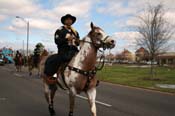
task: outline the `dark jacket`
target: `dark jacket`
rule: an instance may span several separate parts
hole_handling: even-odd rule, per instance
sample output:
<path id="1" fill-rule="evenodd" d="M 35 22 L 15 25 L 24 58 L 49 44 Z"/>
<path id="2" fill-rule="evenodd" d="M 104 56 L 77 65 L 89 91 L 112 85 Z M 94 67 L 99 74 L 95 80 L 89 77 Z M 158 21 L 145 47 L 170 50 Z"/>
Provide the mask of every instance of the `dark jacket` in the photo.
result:
<path id="1" fill-rule="evenodd" d="M 55 74 L 60 66 L 61 65 L 65 63 L 68 63 L 72 58 L 78 51 L 78 50 L 77 46 L 71 45 L 68 44 L 68 41 L 66 37 L 66 34 L 73 34 L 78 40 L 79 38 L 78 32 L 76 32 L 76 34 L 72 31 L 67 30 L 63 25 L 62 27 L 55 32 L 55 37 L 54 37 L 56 45 L 57 43 L 58 51 L 59 51 L 58 54 L 51 55 L 50 58 L 49 56 L 45 63 L 45 67 L 44 72 L 46 75 L 51 76 Z"/>
<path id="2" fill-rule="evenodd" d="M 60 28 L 56 30 L 54 37 L 55 43 L 57 44 L 58 50 L 65 49 L 69 47 L 71 46 L 69 45 L 68 46 L 68 41 L 66 37 L 67 34 L 73 35 L 78 39 L 79 39 L 79 35 L 78 32 L 74 33 L 71 29 L 71 31 L 67 30 L 64 26 L 61 26 Z M 70 47 L 74 48 L 74 46 L 72 46 Z"/>
<path id="3" fill-rule="evenodd" d="M 41 52 L 42 51 L 38 48 L 35 48 L 34 51 L 34 55 L 36 56 L 40 56 Z"/>

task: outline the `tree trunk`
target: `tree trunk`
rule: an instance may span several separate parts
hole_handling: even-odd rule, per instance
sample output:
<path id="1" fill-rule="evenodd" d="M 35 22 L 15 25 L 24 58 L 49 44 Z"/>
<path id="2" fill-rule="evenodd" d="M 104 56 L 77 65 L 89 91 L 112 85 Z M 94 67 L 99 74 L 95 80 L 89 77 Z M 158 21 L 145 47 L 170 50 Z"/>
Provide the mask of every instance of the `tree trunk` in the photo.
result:
<path id="1" fill-rule="evenodd" d="M 153 60 L 151 60 L 151 64 L 150 71 L 151 79 L 155 78 L 154 77 L 154 69 Z"/>

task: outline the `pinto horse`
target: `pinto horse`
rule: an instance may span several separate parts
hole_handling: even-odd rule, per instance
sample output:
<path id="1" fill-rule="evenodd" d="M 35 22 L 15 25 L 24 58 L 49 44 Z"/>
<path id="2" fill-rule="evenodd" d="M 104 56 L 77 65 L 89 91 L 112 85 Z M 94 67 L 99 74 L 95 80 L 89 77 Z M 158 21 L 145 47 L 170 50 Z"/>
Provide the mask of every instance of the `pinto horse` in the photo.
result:
<path id="1" fill-rule="evenodd" d="M 88 98 L 92 115 L 93 116 L 97 116 L 96 111 L 96 106 L 95 102 L 96 96 L 96 86 L 98 82 L 96 76 L 95 78 L 96 70 L 95 66 L 97 57 L 97 53 L 100 48 L 106 49 L 107 48 L 111 49 L 115 47 L 115 42 L 111 37 L 106 35 L 104 31 L 99 27 L 93 25 L 95 24 L 91 23 L 91 30 L 88 34 L 88 35 L 84 37 L 81 41 L 80 50 L 72 59 L 68 64 L 62 74 L 58 69 L 56 81 L 60 81 L 60 77 L 62 76 L 67 87 L 69 91 L 69 99 L 70 103 L 69 116 L 73 116 L 74 104 L 76 95 L 82 93 L 80 92 L 85 92 Z M 46 99 L 49 105 L 49 111 L 51 116 L 55 116 L 55 111 L 53 105 L 53 101 L 56 90 L 57 89 L 51 89 L 50 86 L 51 85 L 53 86 L 54 84 L 57 85 L 53 82 L 52 84 L 47 82 L 48 77 L 42 72 L 41 76 L 43 77 L 44 86 L 45 94 Z"/>

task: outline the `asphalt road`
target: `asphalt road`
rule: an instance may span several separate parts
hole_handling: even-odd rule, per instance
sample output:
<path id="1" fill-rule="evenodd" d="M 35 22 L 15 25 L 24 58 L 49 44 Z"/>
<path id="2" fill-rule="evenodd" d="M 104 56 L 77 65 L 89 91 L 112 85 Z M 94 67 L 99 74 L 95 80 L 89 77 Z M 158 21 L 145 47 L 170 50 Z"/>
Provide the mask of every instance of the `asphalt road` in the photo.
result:
<path id="1" fill-rule="evenodd" d="M 126 87 L 118 85 L 114 85 L 106 83 L 101 83 L 97 91 L 97 115 L 100 116 L 175 116 L 175 96 L 167 94 L 156 92 L 133 88 Z M 42 81 L 34 76 L 29 78 L 25 72 L 19 73 L 15 72 L 13 65 L 7 65 L 5 66 L 0 66 L 0 116 L 49 116 L 48 110 L 47 108 L 47 104 L 44 98 Z M 66 91 L 59 89 L 56 94 L 55 101 L 55 109 L 58 116 L 68 116 L 69 107 L 68 96 Z M 76 103 L 75 107 L 74 116 L 91 116 L 88 103 L 83 96 L 85 94 L 80 94 L 82 95 L 76 98 Z"/>

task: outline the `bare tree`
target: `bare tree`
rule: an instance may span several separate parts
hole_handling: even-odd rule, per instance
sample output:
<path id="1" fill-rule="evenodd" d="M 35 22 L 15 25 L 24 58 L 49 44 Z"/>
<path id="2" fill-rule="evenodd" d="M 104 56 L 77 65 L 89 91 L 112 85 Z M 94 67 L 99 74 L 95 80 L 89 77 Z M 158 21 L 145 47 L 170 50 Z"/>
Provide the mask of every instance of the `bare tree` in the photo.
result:
<path id="1" fill-rule="evenodd" d="M 154 71 L 154 67 L 153 63 L 155 62 L 157 55 L 161 53 L 163 51 L 165 51 L 165 45 L 167 45 L 168 40 L 172 37 L 173 31 L 171 30 L 173 30 L 171 26 L 168 22 L 165 17 L 165 11 L 162 4 L 157 4 L 159 5 L 155 6 L 148 5 L 148 9 L 144 13 L 144 15 L 140 16 L 138 16 L 140 23 L 137 27 L 138 32 L 142 35 L 141 37 L 137 39 L 137 44 L 142 47 L 146 48 L 149 52 L 149 57 L 151 62 L 151 66 L 150 71 L 152 78 L 155 76 Z"/>

